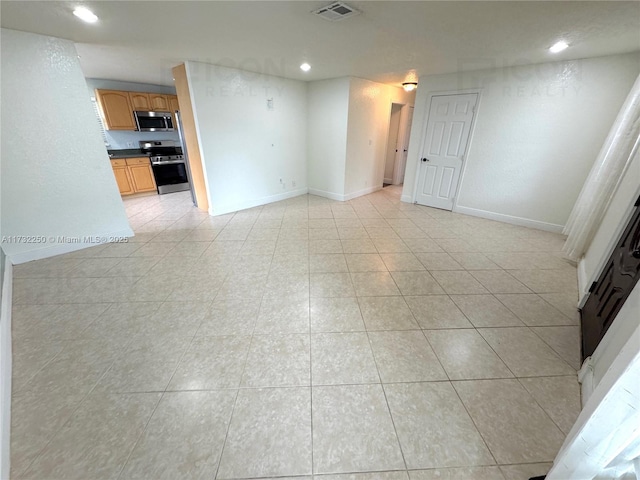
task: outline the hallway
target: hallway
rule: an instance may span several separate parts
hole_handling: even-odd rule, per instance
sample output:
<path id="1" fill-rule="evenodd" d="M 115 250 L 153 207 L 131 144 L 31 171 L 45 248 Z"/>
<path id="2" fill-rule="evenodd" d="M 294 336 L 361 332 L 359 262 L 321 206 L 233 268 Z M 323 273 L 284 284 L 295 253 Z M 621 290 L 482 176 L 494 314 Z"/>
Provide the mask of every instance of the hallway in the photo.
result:
<path id="1" fill-rule="evenodd" d="M 422 480 L 436 479 L 521 480 L 546 473 L 579 412 L 579 323 L 575 269 L 560 257 L 563 236 L 400 202 L 401 187 L 391 187 L 344 203 L 308 195 L 215 218 L 192 207 L 188 192 L 126 199 L 124 204 L 136 236 L 125 243 L 104 245 L 14 267 L 13 330 L 12 478 L 155 479 L 211 478 L 224 479 L 268 478 Z M 387 471 L 354 477 L 329 474 Z"/>

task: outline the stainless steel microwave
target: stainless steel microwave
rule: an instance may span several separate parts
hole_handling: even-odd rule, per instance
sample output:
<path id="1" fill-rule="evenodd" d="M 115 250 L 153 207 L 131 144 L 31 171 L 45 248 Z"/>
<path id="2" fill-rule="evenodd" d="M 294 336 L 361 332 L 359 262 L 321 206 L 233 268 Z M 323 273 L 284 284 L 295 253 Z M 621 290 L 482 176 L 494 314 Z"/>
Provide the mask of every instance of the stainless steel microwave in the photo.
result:
<path id="1" fill-rule="evenodd" d="M 170 131 L 174 131 L 173 119 L 170 112 L 139 111 L 134 111 L 134 115 L 138 131 L 151 132 Z"/>

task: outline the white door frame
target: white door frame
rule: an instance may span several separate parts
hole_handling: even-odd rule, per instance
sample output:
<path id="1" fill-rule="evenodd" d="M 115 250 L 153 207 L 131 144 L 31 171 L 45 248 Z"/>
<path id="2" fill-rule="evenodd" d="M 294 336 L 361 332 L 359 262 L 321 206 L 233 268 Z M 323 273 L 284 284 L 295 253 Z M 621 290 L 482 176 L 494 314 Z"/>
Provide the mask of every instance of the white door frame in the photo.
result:
<path id="1" fill-rule="evenodd" d="M 477 101 L 475 107 L 475 111 L 473 116 L 466 148 L 457 187 L 456 194 L 453 200 L 453 212 L 457 212 L 458 200 L 463 183 L 466 170 L 467 161 L 472 143 L 473 136 L 475 131 L 476 121 L 481 103 L 482 89 L 476 89 L 451 90 L 445 91 L 433 91 L 428 93 L 425 105 L 425 111 L 423 119 L 422 135 L 420 141 L 420 147 L 414 182 L 412 198 L 412 203 L 416 203 L 420 174 L 420 170 L 422 163 L 419 159 L 424 157 L 424 151 L 430 110 L 433 97 L 437 96 L 477 94 Z"/>
<path id="2" fill-rule="evenodd" d="M 384 184 L 384 173 L 386 162 L 386 153 L 388 149 L 389 142 L 390 122 L 390 117 L 394 103 L 401 106 L 399 125 L 398 140 L 406 127 L 403 123 L 403 119 L 406 117 L 405 110 L 408 110 L 410 103 L 406 102 L 395 101 L 392 99 L 389 104 L 386 129 L 385 152 L 385 156 L 383 164 L 382 163 L 380 178 L 381 178 L 379 186 L 382 188 Z M 398 159 L 398 152 L 396 152 L 396 156 L 395 158 L 392 184 L 395 184 Z"/>
<path id="3" fill-rule="evenodd" d="M 398 140 L 402 139 L 402 151 L 396 153 L 396 159 L 393 174 L 393 184 L 398 185 L 400 181 L 400 172 L 406 172 L 406 166 L 407 160 L 404 148 L 406 147 L 408 153 L 411 129 L 407 128 L 409 121 L 410 112 L 412 105 L 408 103 L 402 105 L 400 115 L 401 115 L 400 120 L 398 136 Z M 404 178 L 402 178 L 402 183 L 404 183 Z M 414 110 L 415 112 L 415 106 L 413 106 Z"/>
<path id="4" fill-rule="evenodd" d="M 388 124 L 386 130 L 385 157 L 383 172 L 383 184 L 385 183 L 385 179 L 384 171 L 386 170 L 386 166 L 387 158 L 386 153 L 388 153 L 389 145 L 389 137 L 391 133 L 391 115 L 393 112 L 393 106 L 396 105 L 400 106 L 400 116 L 398 120 L 398 128 L 395 148 L 397 148 L 398 141 L 400 138 L 402 127 L 403 111 L 407 104 L 396 102 L 392 100 L 389 105 L 389 115 Z M 397 163 L 398 163 L 398 153 L 396 149 L 394 160 L 394 167 L 393 167 L 391 184 L 393 184 L 395 180 Z"/>

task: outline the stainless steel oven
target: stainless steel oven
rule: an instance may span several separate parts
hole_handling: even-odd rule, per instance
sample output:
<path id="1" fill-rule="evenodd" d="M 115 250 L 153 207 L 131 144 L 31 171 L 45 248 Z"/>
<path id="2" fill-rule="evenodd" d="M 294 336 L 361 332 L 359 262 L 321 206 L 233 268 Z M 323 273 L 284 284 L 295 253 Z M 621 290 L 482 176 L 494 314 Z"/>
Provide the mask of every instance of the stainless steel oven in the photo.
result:
<path id="1" fill-rule="evenodd" d="M 181 148 L 176 145 L 175 141 L 143 141 L 139 142 L 141 151 L 150 155 L 150 159 L 159 194 L 163 194 L 189 190 L 190 186 L 186 163 Z"/>

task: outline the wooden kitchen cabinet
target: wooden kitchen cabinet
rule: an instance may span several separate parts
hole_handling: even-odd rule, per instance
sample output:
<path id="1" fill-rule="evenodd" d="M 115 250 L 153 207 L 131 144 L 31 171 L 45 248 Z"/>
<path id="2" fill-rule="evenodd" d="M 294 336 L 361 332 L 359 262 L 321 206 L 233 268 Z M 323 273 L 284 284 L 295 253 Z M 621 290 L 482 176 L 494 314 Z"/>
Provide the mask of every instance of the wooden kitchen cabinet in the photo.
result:
<path id="1" fill-rule="evenodd" d="M 150 161 L 148 157 L 131 158 L 111 160 L 112 167 L 121 195 L 128 195 L 138 193 L 155 191 L 157 189 Z"/>
<path id="2" fill-rule="evenodd" d="M 128 166 L 114 166 L 112 162 L 112 167 L 117 184 L 121 195 L 129 195 L 135 193 L 133 182 L 130 176 Z"/>
<path id="3" fill-rule="evenodd" d="M 177 130 L 178 126 L 177 125 L 177 120 L 175 115 L 175 111 L 180 111 L 179 107 L 178 98 L 176 95 L 167 95 L 169 103 L 169 111 L 171 112 L 173 124 L 173 128 Z"/>
<path id="4" fill-rule="evenodd" d="M 150 93 L 149 95 L 151 106 L 151 110 L 156 111 L 169 111 L 169 102 L 168 95 L 162 94 Z"/>
<path id="5" fill-rule="evenodd" d="M 178 111 L 180 110 L 178 101 L 178 97 L 175 95 L 167 95 L 170 109 L 169 111 L 173 113 L 177 110 Z"/>
<path id="6" fill-rule="evenodd" d="M 153 175 L 153 173 L 150 166 L 140 165 L 137 165 L 128 167 L 133 181 L 135 192 L 144 192 L 155 191 L 157 187 Z"/>
<path id="7" fill-rule="evenodd" d="M 132 107 L 134 111 L 151 111 L 151 103 L 150 98 L 148 93 L 134 92 L 129 92 L 129 96 Z"/>
<path id="8" fill-rule="evenodd" d="M 176 95 L 154 93 L 121 91 L 113 90 L 98 89 L 95 91 L 104 126 L 106 130 L 127 130 L 136 131 L 137 127 L 133 113 L 135 111 L 154 111 L 171 112 L 173 119 L 175 129 L 175 117 L 174 112 L 179 109 L 178 100 Z"/>
<path id="9" fill-rule="evenodd" d="M 104 125 L 107 130 L 136 130 L 136 126 L 133 114 L 133 108 L 130 101 L 129 92 L 112 90 L 104 90 L 98 89 L 96 92 L 96 99 L 100 108 L 101 113 Z"/>

